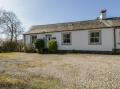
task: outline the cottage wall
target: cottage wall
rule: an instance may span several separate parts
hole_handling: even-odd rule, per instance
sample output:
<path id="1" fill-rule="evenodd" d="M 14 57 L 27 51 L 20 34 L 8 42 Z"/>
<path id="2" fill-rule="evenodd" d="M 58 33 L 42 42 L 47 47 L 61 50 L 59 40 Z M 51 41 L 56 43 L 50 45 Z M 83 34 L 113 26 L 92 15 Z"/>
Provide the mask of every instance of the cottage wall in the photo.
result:
<path id="1" fill-rule="evenodd" d="M 70 45 L 63 45 L 62 42 L 62 33 L 64 32 L 57 32 L 49 33 L 41 34 L 37 34 L 37 38 L 39 39 L 44 38 L 46 34 L 51 34 L 53 38 L 54 37 L 55 37 L 57 41 L 58 45 L 58 49 L 61 50 L 80 50 L 95 51 L 112 51 L 113 48 L 114 50 L 114 41 L 113 28 L 105 28 L 103 29 L 93 29 L 96 30 L 100 30 L 101 32 L 101 44 L 99 45 L 90 45 L 89 42 L 89 31 L 92 31 L 90 30 L 81 30 L 73 31 L 69 31 L 67 32 L 71 32 L 72 38 L 72 44 Z M 30 42 L 30 35 L 26 35 L 26 44 L 29 44 Z"/>

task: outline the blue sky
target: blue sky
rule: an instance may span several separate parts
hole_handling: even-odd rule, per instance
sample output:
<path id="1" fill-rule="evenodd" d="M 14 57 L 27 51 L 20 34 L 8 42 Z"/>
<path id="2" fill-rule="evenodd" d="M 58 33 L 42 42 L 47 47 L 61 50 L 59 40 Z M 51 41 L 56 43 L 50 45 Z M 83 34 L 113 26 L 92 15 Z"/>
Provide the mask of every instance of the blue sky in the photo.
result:
<path id="1" fill-rule="evenodd" d="M 98 17 L 101 9 L 107 9 L 108 17 L 119 16 L 120 16 L 120 0 L 0 0 L 0 8 L 12 11 L 16 13 L 16 14 L 23 24 L 24 28 L 25 26 L 25 31 L 27 31 L 31 25 L 35 25 L 48 24 L 54 23 L 67 22 L 83 20 L 94 19 Z"/>

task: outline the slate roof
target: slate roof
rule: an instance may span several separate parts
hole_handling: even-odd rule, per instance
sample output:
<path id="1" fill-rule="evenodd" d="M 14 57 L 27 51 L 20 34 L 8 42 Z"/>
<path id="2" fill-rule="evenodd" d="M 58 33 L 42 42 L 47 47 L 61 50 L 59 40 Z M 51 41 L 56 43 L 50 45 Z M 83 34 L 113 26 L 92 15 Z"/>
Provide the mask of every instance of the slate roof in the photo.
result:
<path id="1" fill-rule="evenodd" d="M 25 34 L 36 34 L 40 33 L 53 32 L 67 31 L 82 30 L 92 29 L 103 28 L 118 27 L 120 26 L 120 17 L 112 17 L 114 18 L 109 18 L 102 20 L 98 19 L 85 21 L 78 21 L 74 22 L 62 23 L 53 24 L 43 25 L 38 25 L 32 26 L 28 32 L 24 33 Z"/>

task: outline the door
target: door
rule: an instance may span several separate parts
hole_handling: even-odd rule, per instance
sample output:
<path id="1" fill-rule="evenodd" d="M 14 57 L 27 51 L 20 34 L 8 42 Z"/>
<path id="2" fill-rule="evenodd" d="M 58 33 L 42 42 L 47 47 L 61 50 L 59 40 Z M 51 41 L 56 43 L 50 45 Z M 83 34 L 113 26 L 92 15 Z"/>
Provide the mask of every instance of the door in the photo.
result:
<path id="1" fill-rule="evenodd" d="M 50 35 L 46 35 L 46 43 L 45 41 L 46 45 L 46 48 L 48 48 L 48 41 L 51 40 L 52 36 Z"/>
<path id="2" fill-rule="evenodd" d="M 31 38 L 31 44 L 33 44 L 37 39 L 37 35 L 32 35 Z"/>

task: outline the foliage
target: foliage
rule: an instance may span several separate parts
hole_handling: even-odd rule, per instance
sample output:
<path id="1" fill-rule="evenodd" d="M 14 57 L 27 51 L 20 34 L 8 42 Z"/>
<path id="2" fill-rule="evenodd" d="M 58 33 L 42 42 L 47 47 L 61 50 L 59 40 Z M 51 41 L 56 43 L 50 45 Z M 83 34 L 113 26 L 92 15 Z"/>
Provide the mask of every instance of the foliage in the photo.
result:
<path id="1" fill-rule="evenodd" d="M 37 39 L 34 43 L 35 47 L 39 53 L 43 53 L 44 48 L 45 44 L 43 39 Z"/>
<path id="2" fill-rule="evenodd" d="M 2 47 L 0 45 L 0 54 L 2 51 Z"/>
<path id="3" fill-rule="evenodd" d="M 9 41 L 5 41 L 4 43 L 3 41 L 1 48 L 2 52 L 16 52 L 17 51 L 18 43 Z"/>
<path id="4" fill-rule="evenodd" d="M 0 48 L 0 52 L 19 52 L 23 51 L 23 43 L 21 42 L 13 42 L 9 41 L 5 41 L 1 44 Z"/>
<path id="5" fill-rule="evenodd" d="M 36 52 L 35 48 L 31 45 L 28 45 L 24 47 L 24 52 L 29 53 L 35 53 Z"/>
<path id="6" fill-rule="evenodd" d="M 48 52 L 51 53 L 56 53 L 57 51 L 57 42 L 53 40 L 50 40 L 48 43 Z"/>
<path id="7" fill-rule="evenodd" d="M 24 51 L 23 47 L 24 49 L 24 42 L 20 41 L 18 42 L 16 43 L 18 43 L 17 48 L 18 53 L 19 52 L 23 52 Z"/>
<path id="8" fill-rule="evenodd" d="M 23 50 L 23 46 L 24 48 L 23 42 L 17 42 L 13 41 L 15 42 L 7 41 L 3 41 L 0 46 L 0 53 L 3 52 L 22 52 Z"/>

